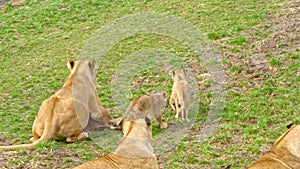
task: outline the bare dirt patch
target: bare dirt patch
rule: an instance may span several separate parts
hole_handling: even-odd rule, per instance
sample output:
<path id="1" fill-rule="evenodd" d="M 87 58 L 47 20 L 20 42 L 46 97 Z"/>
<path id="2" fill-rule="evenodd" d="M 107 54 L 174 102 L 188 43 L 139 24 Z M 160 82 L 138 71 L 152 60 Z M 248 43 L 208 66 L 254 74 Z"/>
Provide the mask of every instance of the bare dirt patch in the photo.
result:
<path id="1" fill-rule="evenodd" d="M 248 83 L 247 88 L 251 88 L 260 85 L 260 81 L 266 79 L 267 76 L 271 76 L 276 77 L 279 70 L 276 66 L 269 64 L 275 59 L 285 65 L 282 69 L 287 68 L 293 62 L 285 56 L 289 53 L 295 52 L 295 50 L 300 48 L 300 0 L 294 0 L 288 2 L 285 9 L 275 14 L 267 16 L 264 22 L 254 27 L 253 30 L 241 32 L 240 35 L 247 37 L 247 43 L 246 47 L 241 47 L 239 52 L 232 52 L 233 47 L 228 40 L 228 38 L 217 40 L 214 42 L 228 61 L 225 67 L 227 69 L 228 81 L 230 81 L 229 88 L 233 88 L 241 81 L 247 81 Z M 259 35 L 255 35 L 257 30 L 259 30 Z"/>

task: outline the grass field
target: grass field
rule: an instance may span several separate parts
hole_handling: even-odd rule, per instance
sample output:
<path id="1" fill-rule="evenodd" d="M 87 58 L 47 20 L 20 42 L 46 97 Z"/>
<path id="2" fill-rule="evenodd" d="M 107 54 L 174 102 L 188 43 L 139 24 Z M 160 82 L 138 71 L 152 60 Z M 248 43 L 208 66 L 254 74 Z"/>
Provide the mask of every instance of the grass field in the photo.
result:
<path id="1" fill-rule="evenodd" d="M 291 121 L 299 124 L 300 104 L 300 29 L 300 4 L 299 0 L 280 1 L 276 0 L 241 0 L 237 1 L 231 0 L 219 2 L 207 0 L 197 1 L 189 1 L 171 0 L 167 2 L 151 1 L 95 1 L 91 0 L 69 1 L 16 0 L 0 6 L 0 145 L 27 143 L 31 135 L 32 123 L 42 101 L 47 98 L 61 87 L 69 74 L 66 65 L 66 61 L 71 59 L 76 60 L 91 36 L 106 25 L 122 17 L 132 14 L 144 12 L 166 13 L 183 19 L 193 24 L 210 39 L 223 58 L 222 62 L 225 72 L 227 84 L 226 93 L 226 103 L 222 118 L 215 133 L 205 142 L 199 142 L 201 129 L 208 113 L 211 96 L 209 89 L 210 81 L 201 82 L 201 74 L 206 72 L 203 62 L 189 47 L 174 38 L 157 34 L 139 34 L 121 41 L 108 52 L 105 60 L 99 65 L 97 74 L 98 92 L 103 104 L 115 118 L 123 113 L 116 111 L 115 106 L 112 102 L 111 81 L 117 67 L 126 56 L 142 49 L 152 48 L 163 49 L 172 53 L 183 59 L 194 72 L 199 83 L 198 87 L 200 92 L 199 113 L 194 126 L 189 133 L 170 153 L 158 154 L 160 168 L 245 168 L 250 165 L 269 149 L 272 144 L 285 130 L 285 123 Z M 68 144 L 63 141 L 52 141 L 40 144 L 36 150 L 21 150 L 9 152 L 0 151 L 0 168 L 71 168 L 86 161 L 91 160 L 103 154 L 103 150 L 92 140 L 88 139 L 81 142 Z M 171 79 L 167 72 L 151 69 L 139 73 L 132 82 L 132 98 L 157 89 L 171 90 Z M 165 117 L 167 121 L 172 122 L 174 114 L 168 107 Z M 154 134 L 159 134 L 160 130 L 154 130 Z"/>

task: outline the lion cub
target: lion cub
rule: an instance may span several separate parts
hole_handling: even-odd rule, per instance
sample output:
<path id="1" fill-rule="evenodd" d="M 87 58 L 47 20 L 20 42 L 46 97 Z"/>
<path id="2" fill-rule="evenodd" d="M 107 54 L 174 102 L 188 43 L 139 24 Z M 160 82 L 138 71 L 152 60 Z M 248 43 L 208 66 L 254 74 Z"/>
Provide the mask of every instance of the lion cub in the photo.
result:
<path id="1" fill-rule="evenodd" d="M 173 110 L 177 111 L 176 112 L 175 118 L 182 117 L 183 120 L 185 120 L 189 121 L 188 116 L 188 109 L 190 101 L 191 94 L 191 90 L 189 86 L 188 82 L 186 78 L 187 72 L 189 70 L 185 69 L 179 69 L 181 70 L 171 71 L 169 73 L 174 81 L 172 89 L 172 92 L 169 103 Z"/>
<path id="2" fill-rule="evenodd" d="M 159 93 L 154 93 L 146 95 L 141 96 L 132 100 L 129 105 L 125 113 L 124 117 L 130 119 L 146 118 L 147 117 L 151 119 L 153 113 L 155 119 L 157 120 L 160 126 L 160 128 L 166 128 L 168 127 L 167 123 L 163 122 L 161 116 L 164 108 L 168 106 L 168 97 L 166 92 L 161 92 Z"/>

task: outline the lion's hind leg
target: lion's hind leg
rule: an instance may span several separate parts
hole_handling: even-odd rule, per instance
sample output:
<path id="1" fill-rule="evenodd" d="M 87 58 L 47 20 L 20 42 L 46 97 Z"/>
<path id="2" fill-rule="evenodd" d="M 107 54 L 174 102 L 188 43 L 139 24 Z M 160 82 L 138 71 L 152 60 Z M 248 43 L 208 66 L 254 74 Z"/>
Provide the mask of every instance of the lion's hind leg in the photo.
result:
<path id="1" fill-rule="evenodd" d="M 34 132 L 33 133 L 33 137 L 30 138 L 30 141 L 34 142 L 38 140 L 40 137 L 39 135 Z"/>
<path id="2" fill-rule="evenodd" d="M 168 126 L 168 124 L 162 121 L 162 117 L 160 116 L 158 117 L 156 117 L 156 119 L 159 124 L 161 129 L 166 129 Z"/>
<path id="3" fill-rule="evenodd" d="M 88 132 L 84 131 L 82 132 L 77 136 L 73 136 L 69 137 L 66 138 L 66 142 L 70 143 L 83 140 L 84 139 L 88 137 Z"/>
<path id="4" fill-rule="evenodd" d="M 186 107 L 184 102 L 182 102 L 181 107 L 181 113 L 180 111 L 181 114 L 180 115 L 183 121 L 184 121 L 186 116 L 185 117 L 186 113 Z"/>
<path id="5" fill-rule="evenodd" d="M 189 107 L 185 107 L 184 115 L 184 119 L 188 122 L 189 122 L 188 113 L 189 115 L 188 108 Z"/>
<path id="6" fill-rule="evenodd" d="M 175 99 L 172 97 L 171 96 L 169 103 L 171 107 L 175 112 L 176 110 Z"/>

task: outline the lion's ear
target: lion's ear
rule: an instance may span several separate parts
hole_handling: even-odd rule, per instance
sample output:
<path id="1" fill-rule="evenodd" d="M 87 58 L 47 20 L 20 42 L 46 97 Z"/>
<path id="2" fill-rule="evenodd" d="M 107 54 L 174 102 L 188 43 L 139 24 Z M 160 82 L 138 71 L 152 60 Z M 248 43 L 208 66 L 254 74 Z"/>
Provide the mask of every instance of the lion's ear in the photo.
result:
<path id="1" fill-rule="evenodd" d="M 189 75 L 193 75 L 192 70 L 191 68 L 184 68 L 183 70 L 186 77 L 191 76 Z"/>
<path id="2" fill-rule="evenodd" d="M 96 61 L 94 60 L 90 61 L 89 62 L 89 67 L 92 69 L 90 70 L 94 70 L 96 67 Z"/>
<path id="3" fill-rule="evenodd" d="M 145 117 L 145 121 L 147 125 L 147 126 L 151 125 L 151 120 L 147 117 Z"/>
<path id="4" fill-rule="evenodd" d="M 287 122 L 286 128 L 289 129 L 296 124 L 292 123 L 294 122 L 289 122 L 288 124 Z"/>
<path id="5" fill-rule="evenodd" d="M 183 71 L 185 74 L 186 76 L 188 74 L 190 70 L 188 69 L 190 68 L 184 68 Z"/>
<path id="6" fill-rule="evenodd" d="M 169 97 L 168 96 L 167 92 L 163 92 L 163 97 L 165 98 Z"/>
<path id="7" fill-rule="evenodd" d="M 68 67 L 71 72 L 73 68 L 75 64 L 75 62 L 73 61 L 69 61 L 71 60 L 67 61 L 67 67 Z"/>
<path id="8" fill-rule="evenodd" d="M 109 121 L 116 125 L 120 127 L 122 130 L 124 119 L 125 118 L 115 118 L 117 119 L 113 119 Z"/>
<path id="9" fill-rule="evenodd" d="M 175 75 L 175 71 L 170 71 L 169 74 L 173 79 Z"/>

